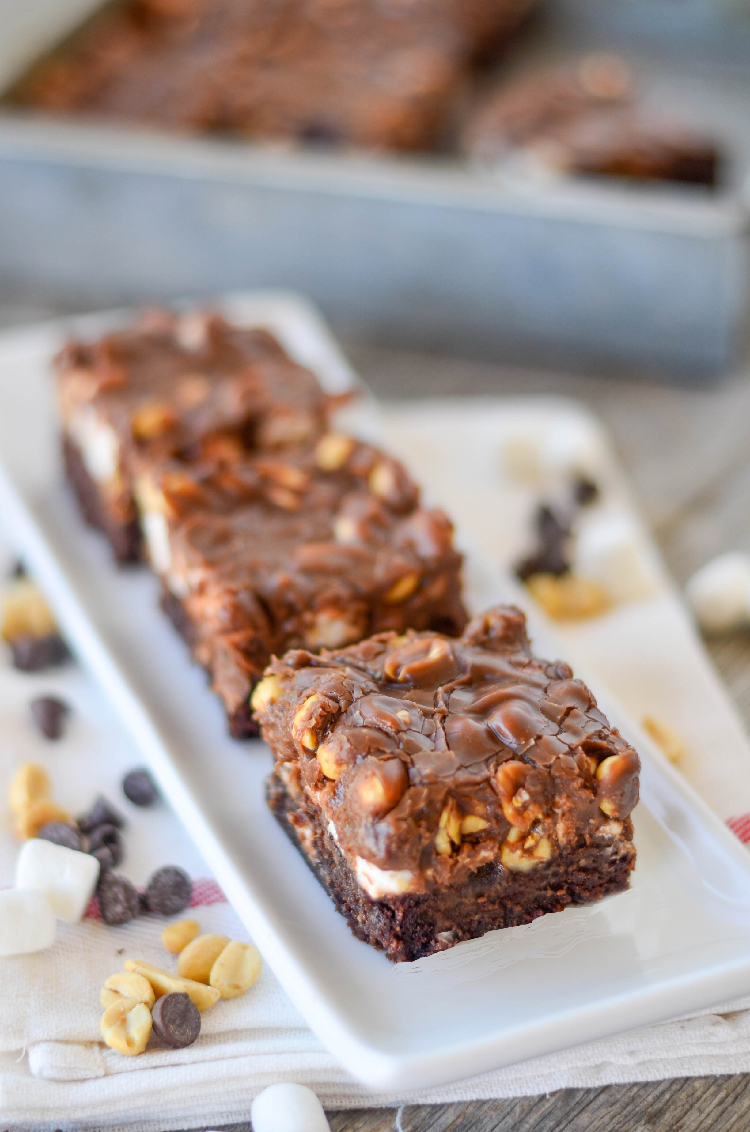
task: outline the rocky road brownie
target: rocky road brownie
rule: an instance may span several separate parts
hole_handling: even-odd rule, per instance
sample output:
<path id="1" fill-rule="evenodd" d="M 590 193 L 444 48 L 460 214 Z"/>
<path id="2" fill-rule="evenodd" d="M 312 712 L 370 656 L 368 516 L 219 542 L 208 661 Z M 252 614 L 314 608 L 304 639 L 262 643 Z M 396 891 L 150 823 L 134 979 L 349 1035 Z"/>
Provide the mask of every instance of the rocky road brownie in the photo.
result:
<path id="1" fill-rule="evenodd" d="M 586 56 L 577 68 L 527 74 L 501 84 L 489 93 L 466 123 L 463 144 L 466 151 L 481 163 L 498 163 L 521 151 L 537 164 L 564 172 L 715 185 L 719 158 L 716 142 L 702 132 L 649 111 L 635 103 L 630 73 L 623 61 L 611 56 Z"/>
<path id="2" fill-rule="evenodd" d="M 593 695 L 563 662 L 549 663 L 532 655 L 521 611 L 501 605 L 472 620 L 459 640 L 431 632 L 384 633 L 345 649 L 320 652 L 294 650 L 271 664 L 253 696 L 253 706 L 277 763 L 268 783 L 268 804 L 359 937 L 398 961 L 416 959 L 495 929 L 528 922 L 540 915 L 625 890 L 636 859 L 630 815 L 638 799 L 639 758 L 598 709 Z"/>
<path id="3" fill-rule="evenodd" d="M 147 314 L 133 327 L 109 334 L 93 342 L 71 341 L 55 359 L 66 468 L 88 521 L 104 530 L 119 561 L 138 560 L 141 550 L 141 539 L 132 487 L 136 469 L 144 463 L 175 454 L 192 459 L 231 439 L 244 446 L 270 449 L 310 439 L 323 432 L 331 403 L 314 374 L 293 361 L 273 335 L 263 329 L 239 329 L 212 312 L 182 317 L 157 310 Z"/>
<path id="4" fill-rule="evenodd" d="M 466 619 L 460 595 L 461 557 L 452 544 L 452 526 L 443 512 L 420 508 L 418 490 L 401 465 L 375 447 L 329 431 L 315 444 L 275 453 L 247 453 L 225 440 L 223 453 L 216 444 L 211 458 L 187 464 L 176 460 L 148 465 L 135 484 L 151 563 L 165 585 L 163 605 L 207 671 L 226 708 L 231 733 L 238 738 L 258 733 L 248 705 L 250 694 L 271 656 L 296 645 L 311 649 L 342 647 L 377 631 L 436 628 L 460 633 Z"/>

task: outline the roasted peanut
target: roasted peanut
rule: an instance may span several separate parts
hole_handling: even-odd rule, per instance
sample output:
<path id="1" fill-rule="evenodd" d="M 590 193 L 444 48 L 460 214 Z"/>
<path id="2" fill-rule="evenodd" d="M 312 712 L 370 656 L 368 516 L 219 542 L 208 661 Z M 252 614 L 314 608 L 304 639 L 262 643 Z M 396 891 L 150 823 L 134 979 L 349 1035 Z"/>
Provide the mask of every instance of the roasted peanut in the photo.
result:
<path id="1" fill-rule="evenodd" d="M 16 825 L 16 835 L 20 838 L 26 840 L 35 837 L 44 826 L 51 822 L 62 822 L 73 825 L 73 819 L 69 812 L 48 798 L 41 798 L 29 805 L 18 817 Z"/>
<path id="2" fill-rule="evenodd" d="M 529 871 L 551 858 L 552 852 L 551 844 L 547 837 L 525 837 L 520 829 L 512 827 L 501 849 L 501 863 L 508 869 L 512 871 Z"/>
<path id="3" fill-rule="evenodd" d="M 527 587 L 537 601 L 551 618 L 561 620 L 580 620 L 599 615 L 607 611 L 612 603 L 606 592 L 595 581 L 570 574 L 566 574 L 559 577 L 551 574 L 534 574 L 526 582 Z"/>
<path id="4" fill-rule="evenodd" d="M 639 763 L 637 755 L 632 751 L 625 751 L 618 754 L 607 757 L 599 765 L 596 772 L 599 807 L 609 818 L 626 818 L 634 807 L 638 799 L 639 781 L 638 777 Z"/>
<path id="5" fill-rule="evenodd" d="M 456 671 L 457 665 L 455 654 L 449 642 L 441 637 L 421 637 L 412 640 L 396 648 L 386 656 L 383 666 L 384 675 L 390 680 L 401 682 L 409 682 L 417 685 L 447 682 Z"/>
<path id="6" fill-rule="evenodd" d="M 350 437 L 344 434 L 334 433 L 328 433 L 321 438 L 315 449 L 315 460 L 320 469 L 331 472 L 338 470 L 346 463 L 355 446 L 355 441 Z"/>
<path id="7" fill-rule="evenodd" d="M 469 814 L 462 818 L 460 824 L 460 832 L 463 836 L 483 831 L 488 827 L 488 821 L 478 815 Z"/>
<path id="8" fill-rule="evenodd" d="M 297 710 L 293 719 L 291 729 L 293 738 L 306 749 L 313 752 L 317 749 L 323 732 L 329 722 L 340 710 L 339 705 L 335 700 L 324 694 L 315 692 L 306 698 Z"/>
<path id="9" fill-rule="evenodd" d="M 100 1028 L 103 1039 L 108 1046 L 120 1053 L 130 1056 L 138 1055 L 145 1050 L 152 1030 L 152 1016 L 149 1008 L 145 1003 L 129 998 L 119 998 L 106 1009 L 101 1019 Z"/>
<path id="10" fill-rule="evenodd" d="M 219 996 L 218 992 L 203 984 L 190 979 L 179 977 L 166 970 L 142 961 L 127 959 L 124 965 L 126 971 L 131 971 L 144 976 L 151 985 L 157 998 L 168 993 L 187 993 L 193 1002 L 200 1011 L 208 1009 L 218 1001 Z"/>
<path id="11" fill-rule="evenodd" d="M 132 415 L 132 431 L 135 439 L 145 441 L 153 439 L 168 431 L 175 423 L 176 419 L 174 411 L 168 404 L 155 401 L 151 401 L 143 405 Z"/>
<path id="12" fill-rule="evenodd" d="M 45 599 L 38 587 L 31 580 L 23 578 L 14 582 L 5 589 L 2 598 L 2 618 L 0 624 L 0 637 L 9 642 L 21 636 L 46 637 L 58 631 L 53 616 Z"/>
<path id="13" fill-rule="evenodd" d="M 189 943 L 180 954 L 178 962 L 178 975 L 200 983 L 208 985 L 212 967 L 218 957 L 230 941 L 226 936 L 214 934 L 200 935 Z"/>
<path id="14" fill-rule="evenodd" d="M 524 832 L 530 828 L 534 820 L 542 816 L 539 806 L 532 803 L 524 784 L 530 769 L 528 765 L 512 759 L 499 765 L 495 774 L 495 780 L 504 816 L 515 827 Z"/>
<path id="15" fill-rule="evenodd" d="M 210 973 L 210 985 L 219 992 L 223 999 L 232 999 L 246 992 L 258 979 L 261 973 L 262 965 L 261 957 L 257 948 L 249 944 L 232 940 L 223 950 L 215 962 Z"/>
<path id="16" fill-rule="evenodd" d="M 438 832 L 435 839 L 436 851 L 443 856 L 450 856 L 461 843 L 461 817 L 454 799 L 449 798 L 440 815 Z"/>
<path id="17" fill-rule="evenodd" d="M 645 715 L 642 720 L 642 725 L 644 729 L 656 743 L 667 758 L 674 763 L 678 762 L 685 750 L 684 740 L 677 730 L 667 723 L 652 715 Z"/>
<path id="18" fill-rule="evenodd" d="M 11 780 L 9 791 L 9 800 L 10 808 L 18 818 L 34 803 L 40 800 L 49 798 L 51 793 L 51 786 L 48 774 L 40 765 L 33 763 L 26 763 L 19 767 Z"/>
<path id="19" fill-rule="evenodd" d="M 127 999 L 143 1003 L 150 1009 L 155 1000 L 154 991 L 147 979 L 140 975 L 130 972 L 122 971 L 110 976 L 105 982 L 100 993 L 100 1003 L 103 1008 L 108 1008 L 114 1003 Z"/>
<path id="20" fill-rule="evenodd" d="M 162 942 L 167 951 L 174 954 L 182 952 L 200 933 L 200 927 L 197 921 L 192 919 L 184 919 L 167 926 L 162 933 Z"/>
<path id="21" fill-rule="evenodd" d="M 403 763 L 398 758 L 380 759 L 371 757 L 362 761 L 357 768 L 356 785 L 356 796 L 364 811 L 374 817 L 381 816 L 393 809 L 401 799 L 408 785 L 408 775 Z"/>
<path id="22" fill-rule="evenodd" d="M 391 585 L 384 595 L 384 600 L 390 604 L 397 604 L 403 602 L 414 593 L 418 586 L 420 581 L 420 574 L 415 571 L 411 571 L 403 576 Z"/>
<path id="23" fill-rule="evenodd" d="M 332 744 L 323 743 L 317 749 L 316 754 L 321 770 L 326 777 L 334 781 L 338 779 L 345 768 L 346 764 L 340 760 L 337 750 Z"/>
<path id="24" fill-rule="evenodd" d="M 281 696 L 283 688 L 280 678 L 274 674 L 270 674 L 262 679 L 255 687 L 251 696 L 251 706 L 254 712 L 261 713 L 276 702 Z"/>

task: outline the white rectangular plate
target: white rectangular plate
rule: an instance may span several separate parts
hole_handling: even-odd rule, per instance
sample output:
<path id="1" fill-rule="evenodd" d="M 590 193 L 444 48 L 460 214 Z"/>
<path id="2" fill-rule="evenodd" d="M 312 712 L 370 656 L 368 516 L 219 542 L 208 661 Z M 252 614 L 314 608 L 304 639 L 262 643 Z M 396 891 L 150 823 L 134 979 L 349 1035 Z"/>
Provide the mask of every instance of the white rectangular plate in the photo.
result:
<path id="1" fill-rule="evenodd" d="M 596 905 L 547 916 L 528 926 L 490 934 L 414 964 L 392 965 L 379 953 L 356 939 L 265 807 L 263 781 L 272 763 L 263 743 L 237 744 L 226 737 L 222 711 L 172 629 L 156 610 L 157 586 L 145 570 L 116 571 L 101 537 L 85 529 L 63 482 L 59 465 L 49 357 L 66 332 L 57 324 L 0 338 L 0 515 L 10 542 L 27 559 L 47 593 L 68 638 L 109 697 L 225 891 L 283 985 L 316 1033 L 351 1073 L 374 1088 L 405 1091 L 437 1085 L 636 1026 L 682 1014 L 750 991 L 750 863 L 745 850 L 620 711 L 600 695 L 603 708 L 643 754 L 642 801 L 636 813 L 637 867 L 631 891 Z M 294 296 L 258 295 L 217 303 L 235 319 L 276 329 L 295 354 L 314 366 L 331 389 L 355 381 L 316 314 Z M 499 585 L 476 561 L 471 564 L 471 605 L 478 607 L 504 597 Z M 101 317 L 73 322 L 74 329 L 95 333 L 109 322 Z M 534 625 L 537 650 L 557 655 L 557 645 Z"/>

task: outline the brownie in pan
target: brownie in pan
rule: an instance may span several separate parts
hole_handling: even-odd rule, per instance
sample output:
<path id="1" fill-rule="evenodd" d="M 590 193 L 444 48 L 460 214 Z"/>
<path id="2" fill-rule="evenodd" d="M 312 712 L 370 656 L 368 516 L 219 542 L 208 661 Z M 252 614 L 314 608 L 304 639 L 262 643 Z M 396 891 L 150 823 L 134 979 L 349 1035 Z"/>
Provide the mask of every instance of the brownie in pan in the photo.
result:
<path id="1" fill-rule="evenodd" d="M 136 325 L 89 342 L 72 341 L 56 356 L 55 365 L 66 469 L 88 521 L 105 532 L 119 561 L 136 561 L 141 555 L 142 544 L 133 489 L 134 471 L 144 463 L 179 454 L 184 459 L 196 458 L 228 440 L 243 447 L 274 449 L 312 439 L 325 429 L 331 403 L 314 374 L 293 361 L 274 336 L 264 329 L 241 329 L 210 313 L 182 317 L 163 311 L 146 313 Z"/>
<path id="2" fill-rule="evenodd" d="M 716 141 L 699 130 L 649 110 L 638 103 L 629 69 L 618 57 L 597 55 L 585 57 L 576 68 L 527 73 L 497 84 L 479 104 L 465 125 L 463 147 L 474 159 L 491 165 L 519 152 L 528 154 L 536 164 L 569 173 L 614 176 L 638 180 L 670 181 L 714 186 L 718 177 L 719 155 Z"/>
<path id="3" fill-rule="evenodd" d="M 227 439 L 204 460 L 147 462 L 136 480 L 136 492 L 151 565 L 164 583 L 164 607 L 209 675 L 227 711 L 230 731 L 236 738 L 258 733 L 250 711 L 249 696 L 270 658 L 294 646 L 312 650 L 341 647 L 380 631 L 437 628 L 458 634 L 467 620 L 461 600 L 461 555 L 454 549 L 452 525 L 442 511 L 421 508 L 418 489 L 400 464 L 376 447 L 330 431 L 313 444 L 283 451 L 249 453 Z"/>
<path id="4" fill-rule="evenodd" d="M 539 659 L 531 651 L 522 612 L 501 605 L 472 620 L 458 639 L 434 632 L 382 633 L 350 647 L 313 653 L 299 648 L 272 662 L 253 696 L 253 705 L 276 764 L 267 789 L 271 809 L 360 939 L 384 950 L 392 961 L 414 960 L 496 929 L 527 923 L 538 916 L 625 890 L 635 862 L 631 813 L 638 799 L 639 758 L 597 707 L 593 695 L 564 662 Z"/>

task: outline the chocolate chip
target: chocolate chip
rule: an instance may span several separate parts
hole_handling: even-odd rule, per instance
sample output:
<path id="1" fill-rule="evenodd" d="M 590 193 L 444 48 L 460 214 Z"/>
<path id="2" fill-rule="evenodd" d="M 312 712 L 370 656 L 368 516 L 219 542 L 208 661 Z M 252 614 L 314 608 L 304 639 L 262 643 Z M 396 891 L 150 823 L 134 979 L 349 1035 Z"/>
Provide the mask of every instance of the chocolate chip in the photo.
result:
<path id="1" fill-rule="evenodd" d="M 62 664 L 70 658 L 70 654 L 65 643 L 58 634 L 52 634 L 42 637 L 36 637 L 29 635 L 20 635 L 9 642 L 11 650 L 12 662 L 15 668 L 26 672 L 39 671 Z"/>
<path id="2" fill-rule="evenodd" d="M 91 833 L 98 825 L 110 825 L 120 829 L 125 825 L 125 819 L 102 795 L 98 795 L 90 811 L 80 817 L 77 823 L 80 829 L 85 833 Z"/>
<path id="3" fill-rule="evenodd" d="M 133 804 L 144 807 L 153 805 L 158 799 L 158 792 L 150 773 L 144 768 L 139 768 L 131 771 L 123 778 L 122 788 L 125 795 Z"/>
<path id="4" fill-rule="evenodd" d="M 534 516 L 534 526 L 538 540 L 536 549 L 527 557 L 521 560 L 515 567 L 516 576 L 522 581 L 527 581 L 530 577 L 542 573 L 560 576 L 570 571 L 570 563 L 567 551 L 567 543 L 570 536 L 570 525 L 567 518 L 547 504 L 543 503 L 538 506 Z"/>
<path id="5" fill-rule="evenodd" d="M 91 831 L 89 839 L 89 852 L 95 854 L 97 850 L 103 848 L 107 849 L 112 860 L 112 867 L 116 867 L 122 862 L 124 850 L 121 833 L 116 826 L 109 824 L 102 824 Z"/>
<path id="6" fill-rule="evenodd" d="M 146 894 L 149 910 L 163 915 L 172 915 L 182 910 L 189 905 L 192 894 L 192 884 L 188 875 L 180 868 L 173 866 L 165 866 L 156 871 L 150 879 L 147 886 Z"/>
<path id="7" fill-rule="evenodd" d="M 187 993 L 168 993 L 157 1000 L 152 1009 L 153 1028 L 158 1037 L 167 1045 L 173 1048 L 183 1048 L 194 1043 L 200 1034 L 201 1024 L 200 1013 Z"/>
<path id="8" fill-rule="evenodd" d="M 54 696 L 43 696 L 32 700 L 30 706 L 32 718 L 39 729 L 48 739 L 53 740 L 59 739 L 63 732 L 65 721 L 70 709 L 66 702 Z"/>
<path id="9" fill-rule="evenodd" d="M 115 866 L 115 860 L 111 849 L 106 845 L 102 845 L 89 853 L 99 861 L 100 867 L 100 878 L 107 872 L 111 871 Z"/>
<path id="10" fill-rule="evenodd" d="M 597 500 L 600 494 L 600 489 L 597 483 L 588 477 L 581 476 L 575 480 L 573 487 L 573 497 L 576 504 L 584 508 Z"/>
<path id="11" fill-rule="evenodd" d="M 534 525 L 543 546 L 560 543 L 570 536 L 571 529 L 568 519 L 545 503 L 540 503 L 537 508 L 534 518 Z"/>
<path id="12" fill-rule="evenodd" d="M 145 892 L 139 892 L 138 895 L 139 899 L 139 903 L 140 913 L 143 915 L 148 914 L 150 910 L 147 896 Z"/>
<path id="13" fill-rule="evenodd" d="M 25 578 L 27 575 L 26 567 L 20 559 L 14 560 L 8 577 L 15 580 L 19 580 Z"/>
<path id="14" fill-rule="evenodd" d="M 79 829 L 70 823 L 59 821 L 52 821 L 43 826 L 35 837 L 78 851 L 84 851 L 84 839 Z"/>
<path id="15" fill-rule="evenodd" d="M 107 872 L 100 881 L 98 888 L 99 901 L 102 918 L 108 925 L 118 925 L 128 922 L 139 914 L 139 903 L 137 889 L 127 878 L 121 875 Z"/>

